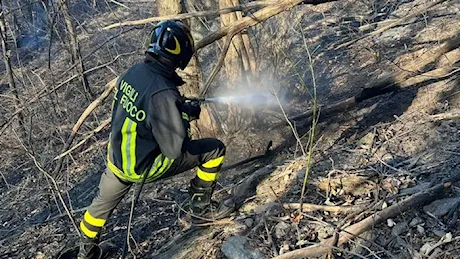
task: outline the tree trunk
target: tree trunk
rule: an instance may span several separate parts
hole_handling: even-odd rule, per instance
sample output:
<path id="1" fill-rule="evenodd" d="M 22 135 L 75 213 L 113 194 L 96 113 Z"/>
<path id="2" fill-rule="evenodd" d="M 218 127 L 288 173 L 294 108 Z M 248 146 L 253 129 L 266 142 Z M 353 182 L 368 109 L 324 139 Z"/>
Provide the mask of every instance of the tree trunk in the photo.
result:
<path id="1" fill-rule="evenodd" d="M 248 75 L 249 76 L 255 75 L 257 67 L 256 60 L 253 48 L 247 31 L 245 31 L 241 33 L 242 42 L 243 42 L 242 50 L 243 58 L 242 56 L 243 61 L 244 69 Z M 243 19 L 243 15 L 242 12 L 235 12 L 235 13 L 237 20 Z M 234 7 L 240 4 L 241 4 L 239 0 L 226 0 L 232 2 Z"/>
<path id="2" fill-rule="evenodd" d="M 70 13 L 67 2 L 66 0 L 60 0 L 59 5 L 60 3 L 60 8 L 63 15 L 69 36 L 69 40 L 72 54 L 72 63 L 78 63 L 77 68 L 79 75 L 80 80 L 83 85 L 86 94 L 88 94 L 87 98 L 90 98 L 92 95 L 90 87 L 87 78 L 83 73 L 85 70 L 81 55 L 81 53 L 79 45 L 75 31 L 75 28 Z"/>
<path id="3" fill-rule="evenodd" d="M 158 15 L 163 16 L 165 15 L 178 14 L 182 13 L 184 9 L 182 4 L 180 0 L 157 0 L 156 3 L 157 3 L 157 7 Z"/>
<path id="4" fill-rule="evenodd" d="M 236 34 L 233 38 L 232 42 L 227 53 L 224 66 L 225 68 L 227 81 L 228 79 L 230 87 L 236 80 L 241 79 L 242 74 L 248 66 L 249 62 L 248 57 L 243 41 L 241 34 Z M 221 16 L 221 26 L 224 27 L 229 25 L 233 23 L 238 20 L 238 16 L 242 17 L 241 12 L 233 12 L 235 13 L 223 14 Z M 240 0 L 219 0 L 219 8 L 222 9 L 238 5 Z"/>
<path id="5" fill-rule="evenodd" d="M 244 76 L 240 73 L 245 73 L 247 77 L 256 72 L 256 62 L 254 52 L 247 32 L 235 35 L 226 57 L 226 62 L 225 69 L 228 75 L 227 75 L 229 79 L 240 79 Z M 221 17 L 221 26 L 224 27 L 229 25 L 235 22 L 235 21 L 243 19 L 243 15 L 242 12 L 232 12 L 234 13 L 222 14 Z M 240 5 L 240 0 L 219 0 L 219 8 L 221 9 L 228 8 Z"/>
<path id="6" fill-rule="evenodd" d="M 244 85 L 250 85 L 252 75 L 256 72 L 256 68 L 254 52 L 251 45 L 249 37 L 247 33 L 242 34 L 240 33 L 234 36 L 226 56 L 224 68 L 226 73 L 227 86 L 230 90 L 234 86 L 236 82 L 240 82 Z M 228 126 L 226 130 L 233 132 L 241 129 L 246 122 L 246 118 L 251 118 L 251 112 L 247 110 L 244 110 L 236 106 L 228 106 L 227 120 Z M 244 18 L 241 12 L 233 12 L 235 13 L 223 14 L 221 16 L 221 26 L 224 27 Z M 219 8 L 222 9 L 240 5 L 240 0 L 219 0 Z"/>
<path id="7" fill-rule="evenodd" d="M 14 80 L 13 73 L 11 65 L 11 52 L 8 48 L 7 41 L 7 35 L 4 16 L 2 15 L 3 11 L 3 4 L 1 0 L 0 1 L 0 35 L 3 54 L 3 58 L 6 70 L 9 88 L 14 96 L 15 110 L 20 109 L 21 105 L 17 88 Z M 18 121 L 22 134 L 26 134 L 24 123 L 24 116 L 22 112 L 17 114 Z"/>
<path id="8" fill-rule="evenodd" d="M 200 91 L 200 87 L 203 77 L 200 63 L 196 55 L 194 55 L 186 69 L 181 73 L 180 71 L 179 73 L 187 83 L 180 87 L 181 94 L 188 97 L 195 97 L 199 95 Z M 194 121 L 191 125 L 193 136 L 198 138 L 206 136 L 216 136 L 218 132 L 215 121 L 207 106 L 203 106 L 201 111 L 200 120 Z M 156 0 L 157 5 L 158 15 L 162 16 L 182 13 L 186 10 L 186 6 L 179 0 Z M 186 24 L 192 28 L 193 28 L 193 24 Z"/>

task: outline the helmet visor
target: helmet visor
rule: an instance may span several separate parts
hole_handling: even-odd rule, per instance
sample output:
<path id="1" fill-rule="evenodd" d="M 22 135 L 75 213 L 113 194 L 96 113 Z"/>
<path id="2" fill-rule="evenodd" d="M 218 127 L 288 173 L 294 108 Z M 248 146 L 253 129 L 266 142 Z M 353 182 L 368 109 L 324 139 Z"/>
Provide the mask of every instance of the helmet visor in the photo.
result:
<path id="1" fill-rule="evenodd" d="M 160 37 L 161 39 L 162 27 L 160 26 L 156 26 L 152 31 L 151 36 L 149 40 L 149 47 L 153 47 L 154 44 L 159 43 Z"/>

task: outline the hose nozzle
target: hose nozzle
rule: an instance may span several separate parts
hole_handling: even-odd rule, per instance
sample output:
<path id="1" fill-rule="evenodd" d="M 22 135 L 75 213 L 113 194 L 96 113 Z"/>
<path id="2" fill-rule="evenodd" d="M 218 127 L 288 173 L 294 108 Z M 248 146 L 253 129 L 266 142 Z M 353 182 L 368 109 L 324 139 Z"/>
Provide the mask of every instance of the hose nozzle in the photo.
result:
<path id="1" fill-rule="evenodd" d="M 207 101 L 206 98 L 196 97 L 183 97 L 183 101 L 186 102 L 192 102 L 196 103 L 201 104 Z"/>

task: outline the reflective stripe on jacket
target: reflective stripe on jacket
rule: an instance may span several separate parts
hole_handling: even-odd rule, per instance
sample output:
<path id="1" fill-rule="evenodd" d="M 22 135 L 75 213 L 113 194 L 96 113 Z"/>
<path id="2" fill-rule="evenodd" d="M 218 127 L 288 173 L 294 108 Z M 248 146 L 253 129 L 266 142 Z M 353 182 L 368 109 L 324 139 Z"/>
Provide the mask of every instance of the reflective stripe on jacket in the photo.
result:
<path id="1" fill-rule="evenodd" d="M 177 110 L 165 113 L 163 108 L 155 109 L 155 104 L 163 101 L 154 99 L 158 93 L 168 93 L 168 99 L 179 99 L 180 95 L 176 87 L 184 82 L 175 72 L 166 70 L 151 59 L 146 61 L 135 65 L 129 69 L 118 79 L 112 107 L 112 123 L 108 146 L 107 163 L 108 168 L 121 179 L 132 182 L 138 182 L 142 180 L 143 174 L 148 174 L 147 181 L 152 181 L 160 177 L 172 164 L 180 151 L 169 152 L 169 158 L 164 154 L 170 143 L 164 144 L 164 140 L 172 140 L 179 149 L 182 144 L 184 137 L 186 133 L 181 116 L 176 106 L 170 105 L 167 110 Z M 176 131 L 170 134 L 164 129 L 163 124 L 159 125 L 157 121 L 163 121 L 171 125 Z M 155 132 L 160 139 L 157 143 Z M 158 144 L 163 142 L 163 148 Z"/>

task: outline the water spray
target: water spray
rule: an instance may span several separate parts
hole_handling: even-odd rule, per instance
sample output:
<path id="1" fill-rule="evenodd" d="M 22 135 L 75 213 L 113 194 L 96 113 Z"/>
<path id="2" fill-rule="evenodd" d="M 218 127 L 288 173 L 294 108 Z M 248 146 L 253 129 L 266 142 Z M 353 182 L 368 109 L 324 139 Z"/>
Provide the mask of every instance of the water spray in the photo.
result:
<path id="1" fill-rule="evenodd" d="M 261 94 L 253 94 L 255 95 L 235 96 L 212 97 L 208 98 L 198 97 L 187 98 L 184 98 L 186 102 L 195 102 L 199 104 L 208 103 L 222 103 L 243 104 L 256 105 L 265 104 L 269 103 L 271 101 L 270 98 L 265 95 Z"/>

